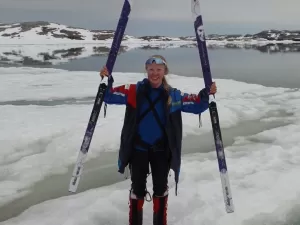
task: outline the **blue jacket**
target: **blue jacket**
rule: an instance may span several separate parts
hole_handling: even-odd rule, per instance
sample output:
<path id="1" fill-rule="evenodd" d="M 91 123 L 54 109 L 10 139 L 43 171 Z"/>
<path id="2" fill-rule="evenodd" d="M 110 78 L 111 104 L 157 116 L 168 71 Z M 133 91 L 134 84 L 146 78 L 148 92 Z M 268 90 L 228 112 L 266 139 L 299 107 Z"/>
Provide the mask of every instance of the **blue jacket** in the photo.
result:
<path id="1" fill-rule="evenodd" d="M 167 136 L 168 143 L 171 153 L 171 168 L 175 174 L 176 187 L 179 180 L 179 176 L 181 163 L 182 135 L 182 117 L 181 112 L 200 114 L 209 108 L 209 98 L 205 88 L 201 90 L 198 94 L 192 94 L 184 93 L 177 89 L 170 87 L 168 93 L 164 92 L 164 105 L 163 110 L 166 118 L 165 125 L 164 124 Z M 120 105 L 122 104 L 126 105 L 126 108 L 124 122 L 121 134 L 121 142 L 119 152 L 119 157 L 118 164 L 120 173 L 124 173 L 125 168 L 130 162 L 131 157 L 134 151 L 132 147 L 138 130 L 136 123 L 137 116 L 139 115 L 140 109 L 143 103 L 143 94 L 140 93 L 151 88 L 148 79 L 145 79 L 135 84 L 124 85 L 113 88 L 114 87 L 108 87 L 103 101 L 109 104 L 116 104 Z M 168 97 L 171 96 L 171 101 L 168 105 Z M 144 129 L 148 129 L 146 126 Z"/>

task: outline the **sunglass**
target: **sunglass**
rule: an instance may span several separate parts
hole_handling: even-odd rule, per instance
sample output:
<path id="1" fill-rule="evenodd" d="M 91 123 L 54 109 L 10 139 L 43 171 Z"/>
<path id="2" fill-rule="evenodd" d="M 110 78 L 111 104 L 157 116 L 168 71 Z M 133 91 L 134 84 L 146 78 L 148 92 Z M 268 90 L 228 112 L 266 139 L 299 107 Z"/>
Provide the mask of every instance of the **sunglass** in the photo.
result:
<path id="1" fill-rule="evenodd" d="M 145 65 L 146 64 L 147 65 L 151 64 L 155 62 L 157 64 L 162 64 L 166 65 L 166 63 L 163 59 L 154 57 L 150 58 L 146 61 Z"/>

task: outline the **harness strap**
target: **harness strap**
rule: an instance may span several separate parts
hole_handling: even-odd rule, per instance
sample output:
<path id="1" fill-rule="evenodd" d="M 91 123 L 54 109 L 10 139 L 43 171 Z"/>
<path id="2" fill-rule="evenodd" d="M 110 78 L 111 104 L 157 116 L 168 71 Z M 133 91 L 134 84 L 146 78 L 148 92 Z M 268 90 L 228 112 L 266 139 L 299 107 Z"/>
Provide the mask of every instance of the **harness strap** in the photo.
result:
<path id="1" fill-rule="evenodd" d="M 144 119 L 144 117 L 151 111 L 155 112 L 154 111 L 157 113 L 155 107 L 155 106 L 159 101 L 160 100 L 162 99 L 163 93 L 162 93 L 152 102 L 150 98 L 147 94 L 143 92 L 144 95 L 149 102 L 149 108 L 142 113 L 137 120 L 137 124 L 139 124 L 142 119 Z M 156 119 L 157 121 L 157 118 Z"/>
<path id="2" fill-rule="evenodd" d="M 160 128 L 164 136 L 159 139 L 153 144 L 149 144 L 143 141 L 139 135 L 136 136 L 135 145 L 137 145 L 143 148 L 148 149 L 163 149 L 165 148 L 166 140 L 165 140 L 167 136 L 166 133 L 165 128 L 162 123 L 159 117 L 157 110 L 155 109 L 155 105 L 162 99 L 163 99 L 164 92 L 162 91 L 158 97 L 153 101 L 151 99 L 149 95 L 144 91 L 142 91 L 142 93 L 148 102 L 149 104 L 149 108 L 144 111 L 137 119 L 137 124 L 139 124 L 140 123 L 142 119 L 144 119 L 146 115 L 152 111 L 154 115 L 154 117 Z"/>
<path id="3" fill-rule="evenodd" d="M 165 128 L 162 123 L 160 119 L 159 120 L 159 116 L 155 108 L 155 103 L 151 101 L 150 97 L 146 94 L 144 93 L 145 96 L 148 101 L 150 106 L 150 110 L 152 110 L 155 118 L 162 131 L 164 135 L 166 135 Z M 163 91 L 159 97 L 160 98 L 162 97 L 163 93 Z"/>

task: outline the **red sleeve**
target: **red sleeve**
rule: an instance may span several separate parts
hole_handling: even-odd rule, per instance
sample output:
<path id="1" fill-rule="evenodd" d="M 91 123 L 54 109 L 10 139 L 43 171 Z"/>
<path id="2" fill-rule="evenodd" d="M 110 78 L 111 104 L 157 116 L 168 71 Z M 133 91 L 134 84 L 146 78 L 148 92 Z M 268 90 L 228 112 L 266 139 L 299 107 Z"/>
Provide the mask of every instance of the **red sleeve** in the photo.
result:
<path id="1" fill-rule="evenodd" d="M 127 103 L 133 107 L 134 108 L 136 108 L 136 84 L 131 84 L 128 89 L 128 94 Z"/>

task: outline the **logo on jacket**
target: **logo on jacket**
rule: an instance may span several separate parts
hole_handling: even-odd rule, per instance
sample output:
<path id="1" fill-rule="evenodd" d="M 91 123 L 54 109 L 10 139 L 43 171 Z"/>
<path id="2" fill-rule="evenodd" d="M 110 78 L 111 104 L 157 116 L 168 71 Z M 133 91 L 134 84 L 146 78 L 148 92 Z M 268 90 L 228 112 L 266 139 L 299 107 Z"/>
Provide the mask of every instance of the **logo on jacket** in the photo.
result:
<path id="1" fill-rule="evenodd" d="M 183 98 L 184 103 L 185 102 L 190 101 L 191 102 L 195 102 L 199 101 L 199 96 L 195 94 L 190 94 L 186 96 Z"/>

